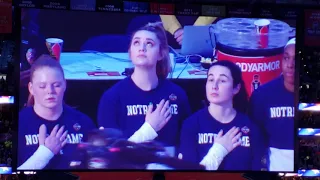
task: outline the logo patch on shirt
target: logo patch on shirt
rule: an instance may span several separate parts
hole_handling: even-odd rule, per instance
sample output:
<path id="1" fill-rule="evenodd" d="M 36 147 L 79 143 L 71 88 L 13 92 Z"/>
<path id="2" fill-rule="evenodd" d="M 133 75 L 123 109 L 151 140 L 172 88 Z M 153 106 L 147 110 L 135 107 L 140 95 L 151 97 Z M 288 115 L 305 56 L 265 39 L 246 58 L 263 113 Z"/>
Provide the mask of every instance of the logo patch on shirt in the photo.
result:
<path id="1" fill-rule="evenodd" d="M 73 125 L 73 128 L 77 131 L 79 131 L 81 129 L 81 125 L 77 123 Z"/>
<path id="2" fill-rule="evenodd" d="M 175 94 L 171 94 L 169 97 L 170 100 L 172 101 L 176 101 L 177 100 L 177 96 Z"/>
<path id="3" fill-rule="evenodd" d="M 245 134 L 249 133 L 250 131 L 250 129 L 246 126 L 245 126 L 241 128 L 241 131 Z"/>

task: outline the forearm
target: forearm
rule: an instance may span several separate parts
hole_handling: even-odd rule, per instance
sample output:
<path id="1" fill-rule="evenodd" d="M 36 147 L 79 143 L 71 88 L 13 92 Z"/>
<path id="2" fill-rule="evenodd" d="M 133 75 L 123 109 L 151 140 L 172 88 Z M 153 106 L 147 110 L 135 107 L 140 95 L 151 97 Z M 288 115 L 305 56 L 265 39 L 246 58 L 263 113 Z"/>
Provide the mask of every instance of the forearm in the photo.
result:
<path id="1" fill-rule="evenodd" d="M 161 20 L 163 24 L 165 30 L 169 32 L 173 35 L 177 30 L 181 28 L 181 25 L 177 19 L 175 15 L 160 15 Z"/>
<path id="2" fill-rule="evenodd" d="M 159 135 L 156 132 L 149 123 L 145 122 L 140 128 L 140 129 L 137 130 L 128 140 L 132 142 L 139 143 L 140 143 L 153 140 Z"/>
<path id="3" fill-rule="evenodd" d="M 219 167 L 224 158 L 228 153 L 228 152 L 222 145 L 215 143 L 210 149 L 206 156 L 203 159 L 200 163 L 202 165 L 206 167 L 206 170 L 217 170 Z"/>
<path id="4" fill-rule="evenodd" d="M 16 169 L 21 170 L 40 170 L 44 168 L 54 156 L 54 154 L 46 147 L 42 145 L 39 146 L 39 147 L 31 157 L 25 162 L 20 166 Z"/>
<path id="5" fill-rule="evenodd" d="M 200 26 L 212 24 L 217 18 L 217 17 L 201 16 L 200 17 L 199 16 L 194 24 L 194 26 Z"/>

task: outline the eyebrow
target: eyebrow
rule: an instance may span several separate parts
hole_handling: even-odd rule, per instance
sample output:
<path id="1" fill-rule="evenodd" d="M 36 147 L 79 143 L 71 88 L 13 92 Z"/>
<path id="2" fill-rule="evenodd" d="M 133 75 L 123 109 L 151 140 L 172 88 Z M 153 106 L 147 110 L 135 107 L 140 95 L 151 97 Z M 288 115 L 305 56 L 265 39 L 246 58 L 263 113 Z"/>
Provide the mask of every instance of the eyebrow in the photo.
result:
<path id="1" fill-rule="evenodd" d="M 292 55 L 287 52 L 286 53 L 285 51 L 284 56 L 287 56 L 292 57 L 296 55 L 294 54 Z"/>
<path id="2" fill-rule="evenodd" d="M 154 41 L 154 40 L 150 38 L 146 38 L 147 40 L 155 42 Z M 138 39 L 136 40 L 142 39 L 140 37 L 136 37 L 133 39 Z"/>
<path id="3" fill-rule="evenodd" d="M 229 77 L 225 74 L 220 74 L 219 76 L 225 77 L 229 79 Z M 213 74 L 209 74 L 208 77 L 211 76 L 213 76 Z"/>
<path id="4" fill-rule="evenodd" d="M 59 83 L 57 84 L 62 84 L 64 82 L 60 81 L 56 81 L 49 84 L 56 84 Z M 45 82 L 41 81 L 42 82 L 37 82 L 34 84 L 47 84 L 49 83 Z"/>

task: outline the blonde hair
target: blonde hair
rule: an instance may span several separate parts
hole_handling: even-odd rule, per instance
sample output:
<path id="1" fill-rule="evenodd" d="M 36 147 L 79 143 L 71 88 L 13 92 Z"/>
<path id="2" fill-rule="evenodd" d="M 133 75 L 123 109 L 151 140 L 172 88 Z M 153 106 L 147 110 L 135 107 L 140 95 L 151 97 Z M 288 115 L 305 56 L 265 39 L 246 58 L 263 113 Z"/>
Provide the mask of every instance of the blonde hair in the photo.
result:
<path id="1" fill-rule="evenodd" d="M 155 22 L 153 23 L 149 23 L 146 25 L 140 28 L 136 31 L 134 32 L 132 38 L 136 33 L 136 32 L 145 30 L 153 33 L 156 35 L 160 42 L 160 51 L 162 58 L 162 59 L 157 62 L 156 69 L 156 73 L 159 79 L 160 78 L 167 78 L 168 74 L 170 73 L 172 69 L 170 61 L 169 51 L 169 47 L 166 35 L 166 32 L 161 22 Z M 133 42 L 129 43 L 132 44 L 132 43 Z"/>

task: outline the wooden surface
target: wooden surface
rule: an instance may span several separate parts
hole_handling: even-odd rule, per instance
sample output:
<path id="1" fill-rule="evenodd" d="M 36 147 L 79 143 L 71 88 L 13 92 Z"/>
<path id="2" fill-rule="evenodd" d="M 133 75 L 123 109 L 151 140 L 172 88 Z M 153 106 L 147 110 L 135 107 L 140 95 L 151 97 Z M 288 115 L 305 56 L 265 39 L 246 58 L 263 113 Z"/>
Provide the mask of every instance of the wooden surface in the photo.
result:
<path id="1" fill-rule="evenodd" d="M 109 172 L 111 173 L 103 172 L 79 172 L 75 173 L 72 173 L 79 176 L 81 180 L 101 179 L 108 180 L 116 180 L 120 179 L 131 180 L 151 180 L 152 178 L 153 173 L 149 172 Z M 165 173 L 166 179 L 167 180 L 215 180 L 215 179 L 219 180 L 224 179 L 240 180 L 244 180 L 246 179 L 241 177 L 241 173 L 208 173 L 186 172 L 176 172 L 174 173 Z"/>

